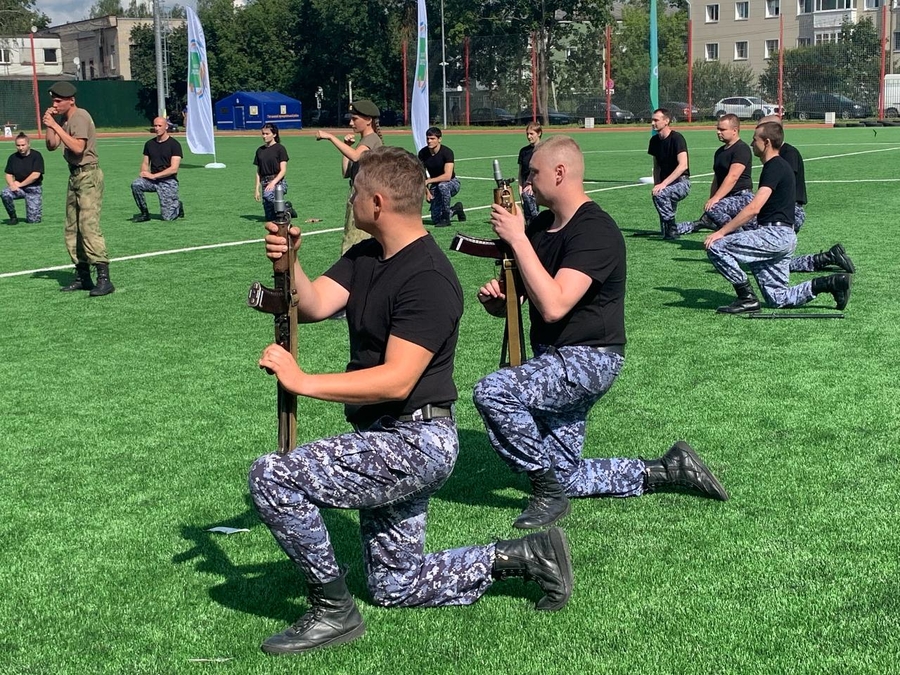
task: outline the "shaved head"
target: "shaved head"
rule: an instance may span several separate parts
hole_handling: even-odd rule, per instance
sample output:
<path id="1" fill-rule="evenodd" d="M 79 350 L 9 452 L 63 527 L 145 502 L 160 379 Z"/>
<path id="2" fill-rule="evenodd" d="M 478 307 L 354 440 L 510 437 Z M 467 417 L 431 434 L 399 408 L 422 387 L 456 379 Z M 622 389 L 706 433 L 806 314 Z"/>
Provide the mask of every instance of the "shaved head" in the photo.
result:
<path id="1" fill-rule="evenodd" d="M 765 123 L 777 123 L 783 127 L 783 123 L 782 118 L 776 115 L 768 115 L 761 118 L 757 123 L 757 127 Z"/>
<path id="2" fill-rule="evenodd" d="M 584 161 L 582 153 L 578 145 L 570 136 L 553 136 L 536 144 L 535 155 L 541 154 L 542 158 L 547 159 L 555 165 L 561 164 L 566 166 L 568 174 L 580 184 L 584 177 Z"/>

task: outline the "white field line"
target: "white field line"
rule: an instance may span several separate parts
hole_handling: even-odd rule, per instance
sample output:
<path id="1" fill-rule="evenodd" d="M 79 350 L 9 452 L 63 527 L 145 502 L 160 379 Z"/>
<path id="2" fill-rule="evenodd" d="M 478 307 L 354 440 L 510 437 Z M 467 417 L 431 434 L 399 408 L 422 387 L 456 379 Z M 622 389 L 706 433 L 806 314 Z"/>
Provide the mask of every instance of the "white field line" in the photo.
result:
<path id="1" fill-rule="evenodd" d="M 157 251 L 111 259 L 111 262 L 117 262 L 189 252 L 230 247 L 257 243 L 261 243 L 263 239 L 256 239 L 233 242 L 228 242 L 169 250 Z M 831 159 L 875 153 L 900 150 L 899 146 L 869 150 L 804 159 L 805 163 L 818 160 Z M 5 278 L 30 275 L 37 273 L 72 269 L 72 264 L 14 272 L 0 273 L 0 278 Z M 590 194 L 635 187 L 646 187 L 646 185 L 637 182 L 585 191 Z M 825 181 L 806 181 L 812 183 L 851 183 L 874 182 L 891 182 L 897 179 L 861 179 L 857 180 Z M 343 231 L 343 228 L 332 228 L 310 232 L 304 232 L 304 237 L 313 235 Z M 466 211 L 482 210 L 491 208 L 492 204 L 475 207 L 467 207 Z M 711 173 L 693 175 L 692 178 L 712 177 Z"/>

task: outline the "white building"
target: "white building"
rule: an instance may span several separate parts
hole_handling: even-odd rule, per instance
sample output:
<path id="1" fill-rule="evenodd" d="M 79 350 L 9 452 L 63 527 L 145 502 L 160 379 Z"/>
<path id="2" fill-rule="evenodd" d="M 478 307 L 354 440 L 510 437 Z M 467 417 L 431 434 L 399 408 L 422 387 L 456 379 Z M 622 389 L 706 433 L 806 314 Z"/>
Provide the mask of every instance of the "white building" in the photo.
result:
<path id="1" fill-rule="evenodd" d="M 34 71 L 33 64 L 36 64 L 37 76 L 60 76 L 63 72 L 63 63 L 60 37 L 55 35 L 43 34 L 33 38 L 34 58 L 32 58 L 32 40 L 30 35 L 18 36 L 0 37 L 0 77 L 14 79 L 32 78 Z"/>

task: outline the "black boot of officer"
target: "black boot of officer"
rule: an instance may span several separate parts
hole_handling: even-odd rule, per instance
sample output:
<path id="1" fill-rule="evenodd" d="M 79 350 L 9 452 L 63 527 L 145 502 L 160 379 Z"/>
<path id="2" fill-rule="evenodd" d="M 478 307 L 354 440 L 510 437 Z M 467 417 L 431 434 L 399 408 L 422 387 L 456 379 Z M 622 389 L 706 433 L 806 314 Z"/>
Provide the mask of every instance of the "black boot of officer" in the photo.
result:
<path id="1" fill-rule="evenodd" d="M 136 223 L 143 222 L 148 222 L 150 219 L 150 215 L 148 209 L 141 209 L 140 213 L 132 217 L 132 222 Z"/>
<path id="2" fill-rule="evenodd" d="M 520 529 L 534 529 L 551 525 L 569 513 L 571 509 L 569 500 L 563 488 L 557 479 L 553 468 L 543 471 L 535 471 L 528 474 L 532 487 L 532 495 L 526 508 L 514 522 L 513 527 Z"/>
<path id="3" fill-rule="evenodd" d="M 456 216 L 459 222 L 465 222 L 467 219 L 464 209 L 463 203 L 458 201 L 452 205 L 451 210 L 451 217 Z"/>
<path id="4" fill-rule="evenodd" d="M 645 461 L 645 488 L 649 493 L 664 488 L 682 488 L 697 492 L 714 499 L 724 501 L 728 500 L 728 494 L 716 478 L 692 448 L 685 441 L 678 441 L 658 460 Z"/>
<path id="5" fill-rule="evenodd" d="M 731 314 L 742 313 L 756 311 L 760 310 L 760 304 L 749 282 L 749 281 L 739 284 L 732 284 L 738 297 L 732 304 L 717 308 L 717 312 Z"/>
<path id="6" fill-rule="evenodd" d="M 813 255 L 813 264 L 815 271 L 820 271 L 832 266 L 837 267 L 847 273 L 851 274 L 855 273 L 855 266 L 852 261 L 846 253 L 842 245 L 838 243 L 826 251 Z"/>
<path id="7" fill-rule="evenodd" d="M 78 291 L 82 290 L 87 291 L 94 289 L 94 284 L 91 277 L 90 271 L 90 267 L 88 263 L 77 263 L 75 266 L 76 276 L 75 280 L 70 284 L 60 289 L 60 291 L 65 292 Z"/>
<path id="8" fill-rule="evenodd" d="M 95 287 L 90 291 L 89 295 L 94 297 L 99 296 L 103 296 L 112 293 L 115 289 L 110 280 L 109 275 L 109 263 L 96 263 L 97 275 L 97 282 Z"/>
<path id="9" fill-rule="evenodd" d="M 264 641 L 261 646 L 262 651 L 271 654 L 287 654 L 308 652 L 320 648 L 349 642 L 365 634 L 366 626 L 346 585 L 345 574 L 334 580 L 326 583 L 308 583 L 310 609 L 293 625 Z"/>
<path id="10" fill-rule="evenodd" d="M 573 583 L 572 563 L 567 540 L 563 531 L 556 526 L 546 531 L 531 534 L 519 539 L 499 541 L 495 545 L 495 558 L 492 569 L 492 575 L 495 579 L 502 580 L 512 577 L 520 577 L 527 581 L 534 581 L 540 586 L 545 595 L 535 605 L 535 609 L 553 611 L 561 609 L 566 605 L 571 595 Z"/>
<path id="11" fill-rule="evenodd" d="M 838 310 L 843 310 L 849 302 L 851 282 L 852 277 L 848 274 L 835 274 L 824 277 L 817 277 L 812 280 L 812 292 L 816 295 L 826 292 L 832 294 Z"/>

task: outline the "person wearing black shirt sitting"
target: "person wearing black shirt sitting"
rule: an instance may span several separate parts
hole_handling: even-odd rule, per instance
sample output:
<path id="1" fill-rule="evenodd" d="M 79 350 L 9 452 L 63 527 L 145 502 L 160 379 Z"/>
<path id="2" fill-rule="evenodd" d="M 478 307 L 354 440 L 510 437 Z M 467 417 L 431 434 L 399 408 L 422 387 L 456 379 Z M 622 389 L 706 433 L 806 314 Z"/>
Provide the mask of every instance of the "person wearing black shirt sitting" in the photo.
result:
<path id="1" fill-rule="evenodd" d="M 171 221 L 184 216 L 184 209 L 179 197 L 178 172 L 183 155 L 180 143 L 169 135 L 167 119 L 158 117 L 153 120 L 154 138 L 147 141 L 144 146 L 142 163 L 139 177 L 132 182 L 132 193 L 140 213 L 132 218 L 132 222 L 148 222 L 150 217 L 144 193 L 153 191 L 158 194 L 162 220 Z"/>
<path id="2" fill-rule="evenodd" d="M 431 127 L 426 130 L 426 147 L 419 150 L 418 159 L 424 164 L 427 175 L 425 183 L 426 189 L 426 198 L 430 203 L 431 223 L 436 227 L 449 226 L 451 217 L 455 215 L 461 222 L 467 220 L 462 202 L 457 202 L 451 206 L 450 201 L 460 190 L 460 182 L 454 171 L 455 159 L 453 151 L 448 147 L 442 145 L 442 131 L 436 127 Z"/>
<path id="3" fill-rule="evenodd" d="M 6 187 L 0 192 L 0 196 L 9 217 L 10 224 L 18 224 L 14 200 L 25 199 L 26 210 L 25 223 L 39 223 L 42 219 L 42 183 L 44 171 L 44 161 L 41 153 L 31 147 L 29 137 L 21 131 L 15 139 L 16 152 L 9 156 L 5 170 Z"/>
<path id="4" fill-rule="evenodd" d="M 790 258 L 796 247 L 795 218 L 796 194 L 796 178 L 789 164 L 779 154 L 785 136 L 780 123 L 768 122 L 757 126 L 753 139 L 753 153 L 764 162 L 756 195 L 750 203 L 728 223 L 707 237 L 704 243 L 710 260 L 716 268 L 733 286 L 738 297 L 732 304 L 718 308 L 717 312 L 734 314 L 759 310 L 760 304 L 740 264 L 746 264 L 757 281 L 764 298 L 773 307 L 797 307 L 807 303 L 820 293 L 831 293 L 839 310 L 845 308 L 850 297 L 851 275 L 836 274 L 789 286 Z"/>
<path id="5" fill-rule="evenodd" d="M 354 431 L 301 445 L 285 455 L 272 453 L 259 458 L 250 470 L 250 491 L 260 517 L 306 580 L 311 608 L 297 623 L 262 643 L 263 651 L 274 654 L 299 653 L 352 640 L 365 633 L 365 625 L 338 564 L 320 508 L 358 509 L 368 587 L 375 604 L 390 607 L 427 607 L 473 604 L 495 581 L 514 576 L 537 582 L 545 594 L 535 607 L 546 610 L 562 609 L 572 589 L 571 561 L 564 532 L 558 528 L 514 540 L 425 553 L 425 529 L 429 500 L 450 475 L 460 449 L 453 409 L 457 394 L 452 374 L 464 299 L 458 278 L 446 255 L 422 225 L 424 169 L 415 156 L 397 147 L 379 147 L 360 154 L 352 199 L 355 225 L 373 236 L 349 249 L 325 274 L 311 282 L 296 264 L 298 310 L 304 323 L 320 321 L 346 308 L 351 355 L 345 373 L 311 374 L 302 371 L 290 353 L 275 343 L 264 350 L 258 365 L 271 370 L 285 389 L 299 396 L 342 403 Z M 269 258 L 278 259 L 288 248 L 271 222 L 266 242 Z M 293 227 L 290 234 L 299 248 L 300 231 Z"/>
<path id="6" fill-rule="evenodd" d="M 556 522 L 570 511 L 569 497 L 608 496 L 631 497 L 661 488 L 686 487 L 722 501 L 728 498 L 725 490 L 688 444 L 679 440 L 658 460 L 582 458 L 587 414 L 615 381 L 625 361 L 625 324 L 626 254 L 624 240 L 614 220 L 584 192 L 584 160 L 578 145 L 570 137 L 556 136 L 538 144 L 531 159 L 531 181 L 537 203 L 548 208 L 526 227 L 522 214 L 512 215 L 498 205 L 492 205 L 491 222 L 494 230 L 513 252 L 529 305 L 532 358 L 519 366 L 497 370 L 476 384 L 472 398 L 484 422 L 493 448 L 515 473 L 527 473 L 532 485 L 532 500 L 512 525 L 520 529 L 540 528 Z M 490 315 L 505 316 L 506 300 L 504 290 L 495 278 L 480 288 L 477 296 Z"/>
<path id="7" fill-rule="evenodd" d="M 648 154 L 654 157 L 652 198 L 655 207 L 659 214 L 660 230 L 664 238 L 673 238 L 676 225 L 675 219 L 678 202 L 687 197 L 690 191 L 690 176 L 688 150 L 684 137 L 670 126 L 671 115 L 667 109 L 661 108 L 654 111 L 651 118 L 651 128 L 658 133 L 651 137 L 648 147 Z"/>

